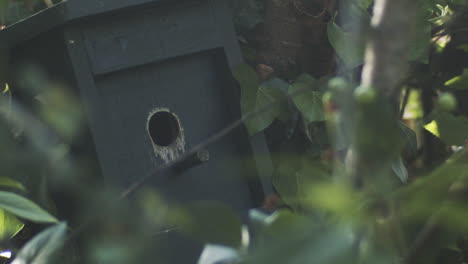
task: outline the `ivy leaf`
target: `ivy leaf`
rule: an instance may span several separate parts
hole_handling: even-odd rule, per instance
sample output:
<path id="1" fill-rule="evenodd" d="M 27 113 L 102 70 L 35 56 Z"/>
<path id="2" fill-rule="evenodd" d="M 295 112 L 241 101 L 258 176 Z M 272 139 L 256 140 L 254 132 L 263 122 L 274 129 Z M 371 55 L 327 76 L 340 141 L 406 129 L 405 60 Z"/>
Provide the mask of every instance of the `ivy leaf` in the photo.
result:
<path id="1" fill-rule="evenodd" d="M 465 117 L 455 116 L 453 114 L 443 111 L 437 111 L 432 114 L 434 120 L 425 125 L 425 129 L 437 136 L 445 143 L 449 145 L 463 145 L 465 141 L 468 137 L 468 121 Z"/>
<path id="2" fill-rule="evenodd" d="M 300 168 L 300 160 L 296 156 L 285 155 L 279 159 L 273 175 L 272 180 L 273 185 L 280 195 L 283 201 L 288 205 L 293 207 L 297 205 L 298 201 L 297 197 L 299 192 L 296 174 Z"/>
<path id="3" fill-rule="evenodd" d="M 19 195 L 10 192 L 0 191 L 0 208 L 12 214 L 24 219 L 39 223 L 54 223 L 58 222 L 58 220 L 33 202 Z"/>
<path id="4" fill-rule="evenodd" d="M 256 112 L 254 117 L 246 120 L 245 122 L 250 135 L 253 135 L 264 130 L 264 129 L 268 127 L 281 112 L 281 108 L 277 102 L 280 100 L 283 95 L 278 91 L 268 86 L 263 86 L 263 85 L 258 88 L 257 98 L 255 107 L 254 111 Z"/>
<path id="5" fill-rule="evenodd" d="M 277 102 L 279 100 L 285 102 L 278 103 L 278 110 L 276 118 L 284 122 L 290 119 L 291 115 L 293 114 L 293 110 L 291 105 L 290 105 L 289 101 L 284 100 L 288 93 L 289 85 L 287 82 L 278 78 L 272 78 L 262 83 L 260 89 L 265 86 L 265 89 L 269 90 Z"/>
<path id="6" fill-rule="evenodd" d="M 345 31 L 333 22 L 329 22 L 327 28 L 327 33 L 329 41 L 332 46 L 335 50 L 338 56 L 343 62 L 346 68 L 351 69 L 362 64 L 364 60 L 365 40 L 362 36 Z"/>
<path id="7" fill-rule="evenodd" d="M 317 89 L 319 85 L 317 80 L 313 79 L 309 79 L 306 83 L 302 80 L 296 82 L 290 85 L 289 90 L 292 100 L 296 106 L 302 114 L 307 122 L 325 121 L 325 117 L 323 108 L 322 97 L 323 96 L 322 92 Z"/>
<path id="8" fill-rule="evenodd" d="M 65 239 L 66 229 L 67 225 L 63 222 L 57 224 L 46 229 L 37 235 L 24 246 L 19 252 L 17 256 L 13 261 L 12 264 L 44 264 L 51 263 L 51 258 L 56 251 L 63 245 Z"/>
<path id="9" fill-rule="evenodd" d="M 281 114 L 281 104 L 277 103 L 284 95 L 277 87 L 271 85 L 271 83 L 266 83 L 259 86 L 258 82 L 258 78 L 255 71 L 247 65 L 240 65 L 234 72 L 234 76 L 239 82 L 241 89 L 241 110 L 244 117 L 248 115 L 255 115 L 253 116 L 248 116 L 245 122 L 246 127 L 250 135 L 253 135 L 264 130 L 266 128 Z"/>
<path id="10" fill-rule="evenodd" d="M 468 68 L 465 68 L 462 74 L 451 79 L 446 82 L 445 81 L 445 85 L 451 88 L 462 90 L 463 89 L 467 89 L 468 87 Z"/>

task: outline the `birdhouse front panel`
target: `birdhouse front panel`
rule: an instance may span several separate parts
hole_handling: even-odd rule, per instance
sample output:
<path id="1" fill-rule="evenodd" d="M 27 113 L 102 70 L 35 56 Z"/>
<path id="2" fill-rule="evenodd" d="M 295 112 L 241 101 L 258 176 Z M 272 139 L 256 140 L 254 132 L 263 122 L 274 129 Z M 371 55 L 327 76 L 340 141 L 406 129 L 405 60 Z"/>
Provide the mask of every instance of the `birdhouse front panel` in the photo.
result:
<path id="1" fill-rule="evenodd" d="M 109 181 L 121 186 L 127 186 L 161 166 L 176 160 L 197 144 L 209 138 L 233 122 L 240 118 L 239 93 L 231 76 L 230 65 L 234 46 L 226 45 L 226 30 L 234 35 L 231 27 L 223 28 L 224 23 L 215 12 L 217 1 L 190 1 L 182 3 L 115 13 L 83 22 L 67 31 L 66 40 L 83 99 L 88 104 L 91 120 L 91 127 L 104 174 Z M 173 175 L 156 175 L 153 181 L 157 184 L 163 182 L 157 177 L 175 177 L 158 187 L 167 196 L 179 202 L 197 200 L 215 200 L 226 203 L 245 215 L 247 208 L 255 207 L 259 202 L 255 194 L 258 181 L 255 170 L 250 161 L 252 152 L 247 134 L 243 128 L 237 128 L 219 141 L 198 153 L 203 161 L 181 169 Z"/>

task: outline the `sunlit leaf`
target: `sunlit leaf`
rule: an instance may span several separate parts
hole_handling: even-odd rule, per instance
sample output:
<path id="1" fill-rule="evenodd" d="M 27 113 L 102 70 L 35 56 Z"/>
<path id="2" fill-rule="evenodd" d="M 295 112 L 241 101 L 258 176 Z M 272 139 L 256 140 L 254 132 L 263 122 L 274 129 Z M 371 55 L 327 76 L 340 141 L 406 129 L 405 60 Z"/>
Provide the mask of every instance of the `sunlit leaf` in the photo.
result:
<path id="1" fill-rule="evenodd" d="M 46 264 L 51 263 L 52 258 L 54 254 L 57 250 L 61 248 L 65 240 L 66 230 L 67 225 L 63 222 L 57 224 L 46 229 L 37 235 L 32 239 L 21 249 L 17 255 L 17 257 L 13 260 L 12 264 Z"/>
<path id="2" fill-rule="evenodd" d="M 438 137 L 440 137 L 440 134 L 437 122 L 434 120 L 429 123 L 425 125 L 424 126 L 425 129 L 434 135 Z"/>
<path id="3" fill-rule="evenodd" d="M 4 94 L 10 91 L 10 89 L 8 83 L 6 83 L 5 86 L 4 90 L 1 92 Z"/>
<path id="4" fill-rule="evenodd" d="M 423 110 L 421 100 L 421 94 L 420 90 L 414 89 L 410 89 L 409 94 L 410 92 L 403 117 L 403 119 L 415 119 L 422 118 L 423 116 Z"/>
<path id="5" fill-rule="evenodd" d="M 346 218 L 354 217 L 360 214 L 360 210 L 362 205 L 360 200 L 360 196 L 347 186 L 343 184 L 330 184 L 326 183 L 324 184 L 318 184 L 311 186 L 308 193 L 307 202 L 311 207 L 321 208 L 323 210 L 334 213 L 335 215 L 340 216 Z"/>
<path id="6" fill-rule="evenodd" d="M 41 208 L 33 202 L 19 195 L 10 192 L 0 191 L 0 208 L 21 218 L 40 223 L 54 223 L 59 221 L 56 218 Z"/>
<path id="7" fill-rule="evenodd" d="M 0 210 L 0 239 L 9 239 L 13 237 L 24 228 L 24 223 L 22 222 L 13 215 L 1 209 Z"/>
<path id="8" fill-rule="evenodd" d="M 464 69 L 462 74 L 451 79 L 446 82 L 445 81 L 445 85 L 451 88 L 462 90 L 464 89 L 468 89 L 468 69 Z"/>
<path id="9" fill-rule="evenodd" d="M 466 118 L 459 116 L 454 116 L 453 114 L 443 111 L 437 111 L 432 114 L 433 120 L 428 124 L 425 127 L 428 131 L 439 137 L 445 143 L 449 145 L 463 145 L 465 141 L 468 137 L 468 121 Z"/>

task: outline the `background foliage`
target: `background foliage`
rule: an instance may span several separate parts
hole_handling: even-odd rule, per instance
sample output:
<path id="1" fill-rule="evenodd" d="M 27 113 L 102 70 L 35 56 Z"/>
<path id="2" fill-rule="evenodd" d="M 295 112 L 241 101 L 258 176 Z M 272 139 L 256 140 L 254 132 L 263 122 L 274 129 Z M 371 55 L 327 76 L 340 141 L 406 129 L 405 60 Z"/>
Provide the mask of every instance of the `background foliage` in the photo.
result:
<path id="1" fill-rule="evenodd" d="M 374 4 L 372 0 L 240 0 L 230 2 L 239 39 L 246 63 L 233 71 L 241 90 L 241 108 L 248 134 L 266 133 L 274 166 L 272 181 L 276 192 L 266 197 L 263 207 L 249 211 L 249 222 L 245 223 L 225 205 L 214 202 L 197 202 L 187 205 L 171 204 L 150 187 L 144 187 L 133 194 L 136 199 L 119 199 L 119 190 L 113 190 L 99 184 L 96 166 L 88 154 L 80 152 L 80 147 L 89 144 L 78 101 L 63 84 L 56 83 L 37 67 L 24 71 L 25 91 L 13 91 L 5 83 L 0 105 L 0 162 L 3 174 L 0 180 L 0 232 L 2 250 L 12 252 L 14 256 L 4 259 L 4 263 L 53 263 L 55 257 L 60 256 L 60 262 L 115 263 L 164 262 L 154 243 L 161 231 L 175 225 L 183 233 L 207 244 L 198 263 L 468 263 L 468 217 L 467 198 L 468 154 L 465 149 L 468 132 L 468 3 L 463 0 L 420 0 L 417 13 L 413 17 L 415 32 L 409 51 L 409 72 L 402 83 L 398 106 L 389 104 L 376 88 L 359 86 Z M 8 25 L 54 3 L 48 2 L 2 0 L 0 23 Z M 349 166 L 353 167 L 352 145 L 365 158 L 364 166 L 352 168 L 358 173 L 356 177 L 349 177 Z M 72 212 L 62 211 L 68 207 L 74 208 Z"/>

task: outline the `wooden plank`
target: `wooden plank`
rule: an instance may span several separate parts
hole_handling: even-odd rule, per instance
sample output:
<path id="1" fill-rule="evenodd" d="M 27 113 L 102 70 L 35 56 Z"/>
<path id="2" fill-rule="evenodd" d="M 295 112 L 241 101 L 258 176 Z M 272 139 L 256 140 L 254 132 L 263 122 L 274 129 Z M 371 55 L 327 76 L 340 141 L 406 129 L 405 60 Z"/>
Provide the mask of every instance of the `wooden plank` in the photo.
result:
<path id="1" fill-rule="evenodd" d="M 164 8 L 141 9 L 114 15 L 101 17 L 97 20 L 90 21 L 84 30 L 87 50 L 93 71 L 95 75 L 103 74 L 127 68 L 167 59 L 223 46 L 222 36 L 217 35 L 215 17 L 208 1 L 197 1 L 189 3 L 172 5 Z"/>

